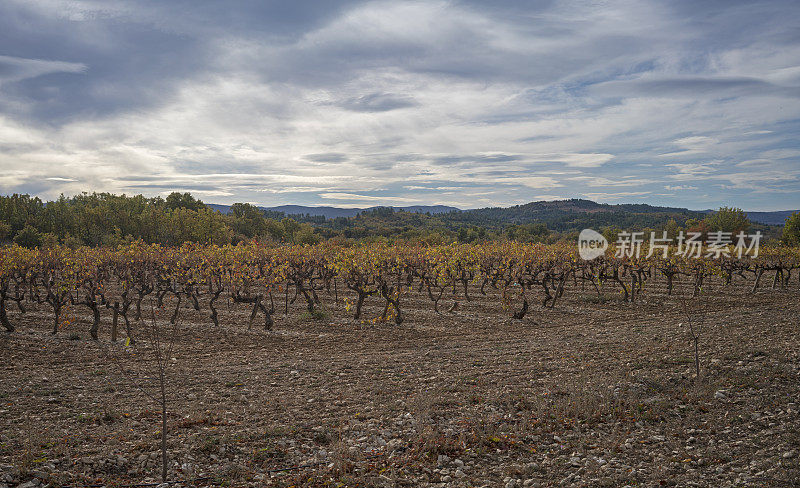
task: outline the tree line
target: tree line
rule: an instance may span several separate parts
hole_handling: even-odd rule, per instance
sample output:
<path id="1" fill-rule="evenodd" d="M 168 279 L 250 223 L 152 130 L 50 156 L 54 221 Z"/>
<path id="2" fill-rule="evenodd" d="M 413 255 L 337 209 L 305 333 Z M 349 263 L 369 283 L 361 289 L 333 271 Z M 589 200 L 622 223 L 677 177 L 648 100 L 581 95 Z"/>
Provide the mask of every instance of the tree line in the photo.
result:
<path id="1" fill-rule="evenodd" d="M 172 192 L 166 198 L 89 193 L 47 201 L 25 194 L 0 196 L 0 240 L 31 248 L 59 244 L 74 248 L 82 246 L 113 246 L 132 241 L 175 246 L 188 242 L 225 245 L 253 240 L 283 242 L 293 244 L 313 244 L 327 239 L 395 241 L 419 241 L 434 245 L 456 242 L 473 243 L 503 240 L 534 243 L 576 242 L 578 231 L 584 228 L 597 228 L 612 242 L 620 231 L 666 231 L 672 239 L 681 231 L 695 231 L 705 235 L 713 231 L 737 232 L 741 230 L 761 231 L 766 237 L 794 246 L 800 245 L 800 214 L 791 215 L 783 228 L 751 223 L 741 209 L 724 207 L 710 214 L 643 205 L 610 206 L 582 200 L 570 200 L 559 202 L 538 202 L 506 209 L 486 209 L 433 215 L 381 208 L 364 211 L 353 217 L 326 218 L 308 215 L 286 215 L 280 212 L 266 211 L 248 203 L 234 203 L 226 214 L 213 210 L 189 193 Z"/>
<path id="2" fill-rule="evenodd" d="M 105 193 L 84 193 L 69 198 L 62 196 L 57 200 L 46 202 L 29 195 L 0 196 L 0 239 L 13 242 L 29 248 L 62 244 L 72 248 L 83 246 L 115 246 L 128 241 L 142 240 L 147 243 L 178 246 L 186 242 L 213 244 L 230 244 L 258 237 L 297 244 L 313 244 L 320 240 L 311 225 L 286 217 L 279 219 L 267 218 L 261 210 L 247 203 L 234 204 L 229 215 L 214 211 L 188 193 L 174 192 L 165 198 L 155 197 L 116 195 Z"/>

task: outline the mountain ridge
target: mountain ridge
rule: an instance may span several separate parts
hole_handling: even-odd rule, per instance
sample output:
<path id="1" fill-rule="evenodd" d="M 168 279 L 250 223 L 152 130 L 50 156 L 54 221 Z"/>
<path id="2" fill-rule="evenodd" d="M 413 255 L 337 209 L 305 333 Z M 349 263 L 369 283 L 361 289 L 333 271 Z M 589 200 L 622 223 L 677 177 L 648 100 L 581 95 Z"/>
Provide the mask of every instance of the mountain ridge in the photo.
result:
<path id="1" fill-rule="evenodd" d="M 391 208 L 397 211 L 416 213 L 445 214 L 454 213 L 469 215 L 494 214 L 501 213 L 508 216 L 510 223 L 530 220 L 527 216 L 543 211 L 556 211 L 580 214 L 593 214 L 609 212 L 617 212 L 641 214 L 667 213 L 698 217 L 715 211 L 713 210 L 695 210 L 679 207 L 670 207 L 631 203 L 615 204 L 600 203 L 583 199 L 571 199 L 567 200 L 537 201 L 506 207 L 489 207 L 473 209 L 460 209 L 456 207 L 441 205 L 379 206 L 352 208 L 325 206 L 282 205 L 270 207 L 258 206 L 260 210 L 268 212 L 279 212 L 288 216 L 298 215 L 333 219 L 339 217 L 352 218 L 359 214 L 381 208 Z M 778 211 L 745 211 L 752 222 L 768 225 L 782 225 L 788 216 L 800 210 L 780 210 Z M 230 212 L 231 205 L 206 204 L 210 209 L 226 214 Z"/>
<path id="2" fill-rule="evenodd" d="M 281 205 L 272 207 L 258 206 L 258 209 L 269 212 L 281 212 L 287 215 L 322 216 L 328 219 L 340 217 L 353 217 L 362 212 L 374 210 L 380 208 L 392 208 L 396 211 L 406 211 L 412 213 L 424 213 L 429 212 L 433 214 L 446 213 L 454 211 L 459 212 L 463 210 L 455 207 L 440 205 L 385 206 L 375 206 L 359 208 L 349 208 L 328 206 Z M 225 214 L 230 212 L 231 205 L 211 204 L 205 204 L 213 210 L 217 210 Z"/>

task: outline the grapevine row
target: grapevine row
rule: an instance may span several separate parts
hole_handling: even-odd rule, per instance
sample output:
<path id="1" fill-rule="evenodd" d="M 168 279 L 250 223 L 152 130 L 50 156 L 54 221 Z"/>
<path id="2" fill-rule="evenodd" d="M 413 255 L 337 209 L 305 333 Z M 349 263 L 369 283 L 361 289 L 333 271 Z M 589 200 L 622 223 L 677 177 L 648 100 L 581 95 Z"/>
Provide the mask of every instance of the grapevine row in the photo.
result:
<path id="1" fill-rule="evenodd" d="M 52 333 L 58 333 L 64 310 L 71 306 L 87 307 L 93 317 L 90 335 L 96 340 L 103 310 L 112 311 L 115 325 L 120 317 L 130 339 L 133 323 L 142 320 L 142 302 L 149 296 L 162 308 L 166 297 L 174 297 L 175 307 L 170 320 L 176 321 L 182 304 L 189 303 L 196 310 L 207 310 L 210 322 L 219 327 L 218 305 L 222 298 L 251 308 L 249 327 L 260 314 L 266 329 L 273 328 L 275 310 L 282 305 L 287 313 L 290 304 L 300 300 L 312 315 L 320 305 L 320 293 L 330 293 L 338 303 L 346 288 L 354 298 L 350 310 L 354 319 L 362 319 L 364 303 L 369 296 L 382 300 L 383 311 L 375 320 L 404 322 L 403 301 L 414 290 L 431 301 L 434 311 L 441 314 L 440 303 L 444 296 L 458 295 L 460 300 L 472 300 L 471 293 L 497 293 L 513 318 L 523 319 L 537 297 L 543 307 L 553 308 L 569 285 L 594 288 L 599 296 L 601 284 L 612 284 L 630 303 L 635 301 L 655 275 L 665 279 L 667 293 L 672 294 L 676 278 L 685 277 L 691 282 L 694 295 L 700 292 L 708 279 L 718 277 L 722 284 L 731 284 L 735 276 L 750 280 L 752 293 L 759 287 L 764 273 L 773 272 L 773 287 L 789 287 L 794 270 L 800 269 L 800 248 L 762 248 L 758 257 L 664 257 L 658 254 L 648 257 L 615 257 L 613 250 L 591 262 L 580 259 L 575 246 L 565 244 L 547 245 L 510 242 L 467 245 L 428 246 L 416 244 L 342 246 L 328 243 L 313 246 L 273 247 L 256 244 L 222 246 L 187 244 L 181 247 L 166 247 L 138 242 L 114 248 L 80 248 L 54 247 L 32 250 L 15 246 L 0 250 L 0 322 L 8 332 L 15 330 L 6 310 L 14 305 L 23 313 L 28 303 L 46 304 L 52 312 Z"/>

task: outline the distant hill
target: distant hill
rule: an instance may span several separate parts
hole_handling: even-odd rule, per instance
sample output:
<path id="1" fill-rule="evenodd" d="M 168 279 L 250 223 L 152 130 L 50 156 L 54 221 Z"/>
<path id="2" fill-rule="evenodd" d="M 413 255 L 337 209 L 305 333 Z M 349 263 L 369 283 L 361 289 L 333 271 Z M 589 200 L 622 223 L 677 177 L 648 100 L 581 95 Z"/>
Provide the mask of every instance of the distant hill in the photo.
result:
<path id="1" fill-rule="evenodd" d="M 786 210 L 782 211 L 777 211 L 759 212 L 753 211 L 751 212 L 745 211 L 751 222 L 767 225 L 772 225 L 783 226 L 787 218 L 794 213 L 800 211 L 800 210 Z M 708 209 L 702 212 L 706 214 L 714 213 L 717 210 Z"/>
<path id="2" fill-rule="evenodd" d="M 794 213 L 800 211 L 800 210 L 789 210 L 787 211 L 759 212 L 747 212 L 748 217 L 751 221 L 769 225 L 783 225 L 788 217 Z"/>
<path id="3" fill-rule="evenodd" d="M 328 219 L 339 217 L 353 217 L 362 212 L 372 210 L 381 207 L 353 208 L 343 208 L 327 206 L 317 206 L 284 205 L 273 207 L 259 207 L 262 211 L 281 212 L 287 215 L 299 215 L 322 216 Z M 455 207 L 439 205 L 428 206 L 420 205 L 413 206 L 390 207 L 397 211 L 404 211 L 412 213 L 426 213 L 437 214 L 457 211 L 461 210 Z M 225 214 L 230 213 L 230 205 L 206 204 L 210 208 Z"/>
<path id="4" fill-rule="evenodd" d="M 550 230 L 566 231 L 613 226 L 628 229 L 651 227 L 660 227 L 673 218 L 682 226 L 687 219 L 694 218 L 699 219 L 705 216 L 704 212 L 688 210 L 684 208 L 660 207 L 643 204 L 604 204 L 582 199 L 571 199 L 555 201 L 541 201 L 504 208 L 499 207 L 468 210 L 443 216 L 443 219 L 452 225 L 461 225 L 465 224 L 490 228 L 533 223 L 545 223 Z"/>
<path id="5" fill-rule="evenodd" d="M 267 212 L 278 212 L 287 215 L 333 219 L 339 217 L 352 218 L 359 214 L 381 208 L 390 208 L 394 210 L 420 214 L 431 213 L 446 227 L 453 228 L 463 224 L 494 228 L 538 222 L 545 223 L 549 229 L 559 231 L 610 226 L 625 228 L 658 227 L 673 218 L 682 226 L 687 219 L 701 219 L 714 210 L 693 210 L 677 207 L 664 207 L 645 204 L 605 204 L 583 199 L 569 199 L 571 200 L 541 201 L 508 207 L 494 207 L 465 210 L 443 205 L 423 206 L 348 208 L 325 206 L 315 207 L 311 206 L 287 205 L 259 208 Z M 747 212 L 752 222 L 767 225 L 781 225 L 795 210 L 768 212 Z M 210 208 L 229 214 L 230 205 L 206 204 Z"/>
<path id="6" fill-rule="evenodd" d="M 300 215 L 323 216 L 327 219 L 339 217 L 353 217 L 363 210 L 358 208 L 341 208 L 326 206 L 315 207 L 294 205 L 284 205 L 275 207 L 265 207 L 264 210 L 282 212 L 288 215 Z"/>

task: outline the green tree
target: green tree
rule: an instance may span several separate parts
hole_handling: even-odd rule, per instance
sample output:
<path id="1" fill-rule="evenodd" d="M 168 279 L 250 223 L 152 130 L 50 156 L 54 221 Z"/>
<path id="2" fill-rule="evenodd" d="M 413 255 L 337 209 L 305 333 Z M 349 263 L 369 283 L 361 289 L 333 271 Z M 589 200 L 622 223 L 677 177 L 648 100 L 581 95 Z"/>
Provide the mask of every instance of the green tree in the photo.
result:
<path id="1" fill-rule="evenodd" d="M 618 238 L 619 233 L 623 230 L 616 226 L 609 226 L 602 230 L 602 234 L 609 243 L 612 244 L 616 242 Z"/>
<path id="2" fill-rule="evenodd" d="M 676 219 L 670 219 L 667 223 L 664 229 L 667 233 L 667 239 L 676 239 L 681 229 L 675 220 Z"/>
<path id="3" fill-rule="evenodd" d="M 800 246 L 800 211 L 794 213 L 787 218 L 784 226 L 782 238 L 784 243 L 789 246 Z"/>
<path id="4" fill-rule="evenodd" d="M 546 239 L 550 232 L 545 223 L 530 223 L 510 227 L 507 232 L 510 239 L 522 242 L 542 242 Z M 483 233 L 482 238 L 486 235 L 485 228 L 483 228 Z"/>
<path id="5" fill-rule="evenodd" d="M 231 206 L 231 213 L 227 219 L 234 232 L 246 238 L 250 238 L 258 236 L 264 236 L 269 233 L 266 220 L 261 210 L 251 204 L 245 203 L 236 203 Z"/>
<path id="6" fill-rule="evenodd" d="M 301 224 L 298 230 L 294 235 L 294 241 L 298 244 L 317 244 L 320 240 L 318 235 L 315 234 L 312 226 L 306 223 Z"/>
<path id="7" fill-rule="evenodd" d="M 166 199 L 165 204 L 168 209 L 173 210 L 181 208 L 196 211 L 198 211 L 205 207 L 202 201 L 195 199 L 188 191 L 182 194 L 178 192 L 172 192 Z"/>
<path id="8" fill-rule="evenodd" d="M 293 219 L 287 217 L 280 220 L 283 227 L 283 234 L 286 239 L 291 243 L 295 243 L 295 234 L 299 231 L 301 226 L 298 222 Z"/>
<path id="9" fill-rule="evenodd" d="M 0 220 L 10 225 L 12 234 L 17 235 L 26 225 L 30 225 L 36 228 L 40 222 L 45 204 L 37 197 L 32 197 L 26 194 L 13 194 L 13 195 L 0 197 Z"/>
<path id="10" fill-rule="evenodd" d="M 281 222 L 271 219 L 267 219 L 265 223 L 266 232 L 273 240 L 279 241 L 284 238 L 284 227 Z"/>
<path id="11" fill-rule="evenodd" d="M 255 206 L 251 204 L 247 203 L 235 203 L 230 208 L 231 212 L 235 217 L 239 218 L 254 219 L 259 219 L 264 217 L 262 211 Z"/>
<path id="12" fill-rule="evenodd" d="M 11 232 L 11 226 L 8 224 L 4 222 L 0 222 L 0 242 L 3 242 L 7 239 Z"/>
<path id="13" fill-rule="evenodd" d="M 31 225 L 26 225 L 14 238 L 15 243 L 20 246 L 32 249 L 41 246 L 41 234 Z"/>
<path id="14" fill-rule="evenodd" d="M 741 231 L 747 232 L 751 224 L 749 219 L 744 211 L 738 208 L 732 207 L 722 207 L 717 211 L 703 219 L 709 231 L 717 231 L 730 232 L 735 234 Z"/>

